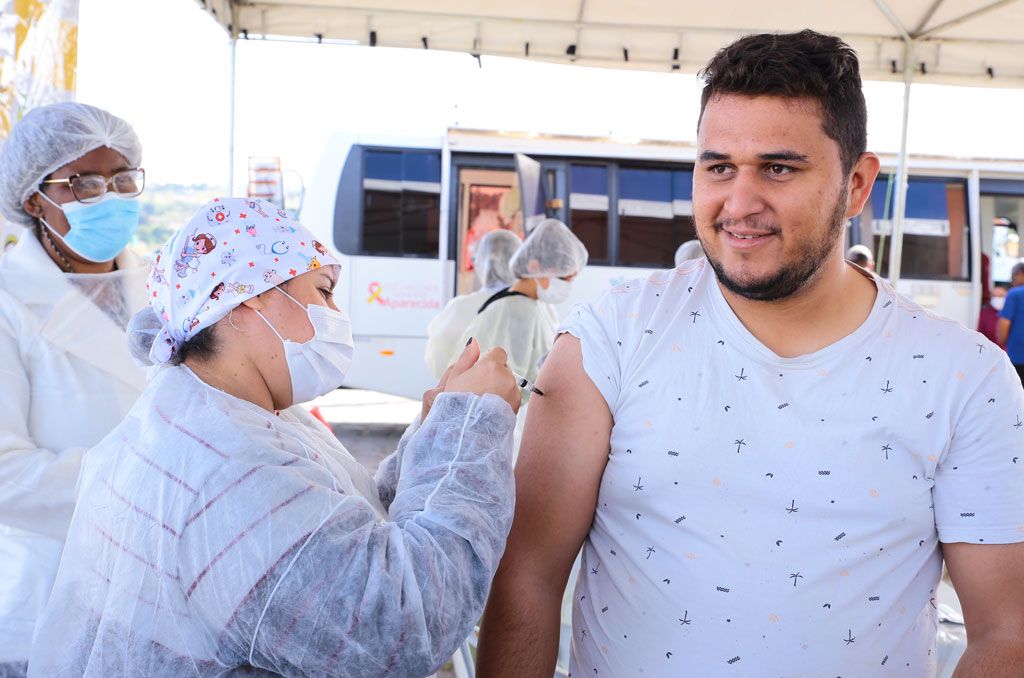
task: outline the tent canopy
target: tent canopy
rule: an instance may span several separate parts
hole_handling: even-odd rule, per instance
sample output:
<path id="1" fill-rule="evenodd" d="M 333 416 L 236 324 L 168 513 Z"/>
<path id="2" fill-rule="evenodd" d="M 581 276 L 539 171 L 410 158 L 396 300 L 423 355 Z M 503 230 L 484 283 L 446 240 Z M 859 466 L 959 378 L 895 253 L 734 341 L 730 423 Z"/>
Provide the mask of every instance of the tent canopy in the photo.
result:
<path id="1" fill-rule="evenodd" d="M 809 28 L 841 36 L 859 53 L 864 78 L 904 80 L 907 43 L 914 45 L 909 62 L 915 82 L 1024 87 L 1024 0 L 846 0 L 842 2 L 803 0 L 769 3 L 746 0 L 637 0 L 629 3 L 616 0 L 478 0 L 472 5 L 461 0 L 269 0 L 196 0 L 229 32 L 241 38 L 271 37 L 344 42 L 367 45 L 443 50 L 610 67 L 692 72 L 702 67 L 717 50 L 741 35 L 758 32 L 786 32 Z"/>

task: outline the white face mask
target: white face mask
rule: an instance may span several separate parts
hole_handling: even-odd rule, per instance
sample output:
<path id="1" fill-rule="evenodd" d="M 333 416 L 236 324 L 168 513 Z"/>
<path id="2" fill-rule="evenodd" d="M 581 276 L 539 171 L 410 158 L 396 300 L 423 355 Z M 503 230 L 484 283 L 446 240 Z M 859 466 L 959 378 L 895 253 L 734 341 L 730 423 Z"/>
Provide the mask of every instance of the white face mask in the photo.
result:
<path id="1" fill-rule="evenodd" d="M 549 278 L 549 284 L 547 288 L 543 288 L 539 283 L 537 287 L 538 300 L 554 305 L 560 304 L 566 301 L 571 294 L 572 286 L 570 282 L 557 278 Z"/>
<path id="2" fill-rule="evenodd" d="M 303 403 L 330 392 L 340 386 L 352 361 L 354 346 L 350 320 L 345 314 L 322 305 L 310 304 L 304 308 L 314 331 L 314 336 L 304 344 L 284 339 L 263 315 L 259 314 L 282 342 L 291 379 L 293 395 L 292 404 Z M 278 286 L 279 291 L 300 307 L 303 305 Z"/>
<path id="3" fill-rule="evenodd" d="M 990 300 L 990 304 L 995 310 L 1000 311 L 1003 309 L 1005 302 L 1005 297 L 999 296 L 993 296 Z"/>

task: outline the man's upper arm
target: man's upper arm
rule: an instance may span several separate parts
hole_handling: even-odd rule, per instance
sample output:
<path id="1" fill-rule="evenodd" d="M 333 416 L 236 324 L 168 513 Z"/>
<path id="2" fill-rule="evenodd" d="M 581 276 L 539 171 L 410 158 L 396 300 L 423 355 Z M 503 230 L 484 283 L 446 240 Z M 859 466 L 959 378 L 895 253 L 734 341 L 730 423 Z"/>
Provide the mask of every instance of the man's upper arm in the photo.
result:
<path id="1" fill-rule="evenodd" d="M 962 607 L 969 638 L 974 639 L 991 633 L 998 635 L 1007 632 L 1014 634 L 1019 638 L 1024 632 L 1024 543 L 1006 544 L 991 544 L 946 543 L 942 545 L 943 556 Z"/>
<path id="2" fill-rule="evenodd" d="M 592 523 L 599 489 L 608 454 L 612 420 L 608 404 L 584 370 L 580 339 L 564 333 L 557 340 L 540 374 L 537 385 L 546 395 L 531 398 L 521 449 L 516 468 L 516 513 L 505 557 L 510 565 L 528 565 L 541 581 L 549 582 L 561 590 L 577 553 Z"/>

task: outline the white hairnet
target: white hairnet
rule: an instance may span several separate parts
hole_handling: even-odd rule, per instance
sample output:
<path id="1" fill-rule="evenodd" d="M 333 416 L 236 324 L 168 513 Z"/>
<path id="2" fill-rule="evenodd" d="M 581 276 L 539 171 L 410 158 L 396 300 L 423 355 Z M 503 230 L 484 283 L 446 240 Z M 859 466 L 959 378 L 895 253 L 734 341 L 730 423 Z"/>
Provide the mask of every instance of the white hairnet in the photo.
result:
<path id="1" fill-rule="evenodd" d="M 64 102 L 37 107 L 29 111 L 21 121 L 16 124 L 0 150 L 0 212 L 11 221 L 29 225 L 34 219 L 24 211 L 22 204 L 48 175 L 99 147 L 108 147 L 122 154 L 130 166 L 138 166 L 141 162 L 142 146 L 132 127 L 125 121 L 99 108 L 75 102 Z"/>
<path id="2" fill-rule="evenodd" d="M 677 249 L 674 256 L 675 267 L 686 261 L 697 259 L 704 257 L 704 252 L 699 240 L 695 239 L 682 243 Z"/>
<path id="3" fill-rule="evenodd" d="M 476 244 L 476 249 L 473 255 L 473 261 L 474 269 L 483 287 L 488 288 L 502 284 L 511 285 L 514 280 L 509 264 L 511 258 L 522 243 L 519 237 L 511 231 L 503 229 L 498 229 L 485 234 Z"/>
<path id="4" fill-rule="evenodd" d="M 534 228 L 512 258 L 510 265 L 513 275 L 517 278 L 562 277 L 578 274 L 586 264 L 589 256 L 585 246 L 571 231 L 566 225 L 555 219 L 545 219 Z"/>
<path id="5" fill-rule="evenodd" d="M 129 350 L 136 363 L 143 366 L 150 366 L 154 364 L 150 356 L 150 352 L 154 342 L 163 329 L 163 323 L 151 306 L 147 305 L 133 316 L 128 323 L 126 330 Z"/>

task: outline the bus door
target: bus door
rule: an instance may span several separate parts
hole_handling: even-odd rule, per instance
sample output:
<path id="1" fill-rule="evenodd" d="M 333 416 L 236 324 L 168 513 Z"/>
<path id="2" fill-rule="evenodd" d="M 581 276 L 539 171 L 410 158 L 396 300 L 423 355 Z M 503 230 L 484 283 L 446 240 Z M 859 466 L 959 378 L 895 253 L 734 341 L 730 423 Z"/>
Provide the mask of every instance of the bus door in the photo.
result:
<path id="1" fill-rule="evenodd" d="M 1011 271 L 1014 265 L 1024 260 L 1024 249 L 1021 245 L 1021 230 L 1024 226 L 1024 180 L 982 179 L 980 183 L 981 247 L 982 253 L 988 255 L 990 262 L 990 279 L 981 281 L 981 285 L 992 285 L 1005 288 L 1010 286 Z"/>
<path id="2" fill-rule="evenodd" d="M 971 317 L 973 288 L 971 258 L 968 182 L 965 177 L 950 177 L 911 175 L 908 181 L 903 231 L 901 274 L 897 289 L 927 309 L 970 326 L 977 321 Z M 883 278 L 888 276 L 891 251 L 895 182 L 891 174 L 879 174 L 855 231 L 857 241 L 868 246 L 875 255 L 876 270 Z"/>
<path id="3" fill-rule="evenodd" d="M 472 255 L 475 251 L 476 243 L 488 232 L 499 229 L 511 230 L 522 238 L 524 233 L 519 187 L 515 171 L 510 158 L 457 158 L 453 155 L 453 169 L 452 178 L 455 185 L 453 204 L 456 208 L 451 211 L 451 219 L 455 221 L 451 232 L 454 237 L 451 250 L 454 254 L 455 265 L 455 295 L 462 295 L 476 291 L 480 286 L 473 267 Z"/>

